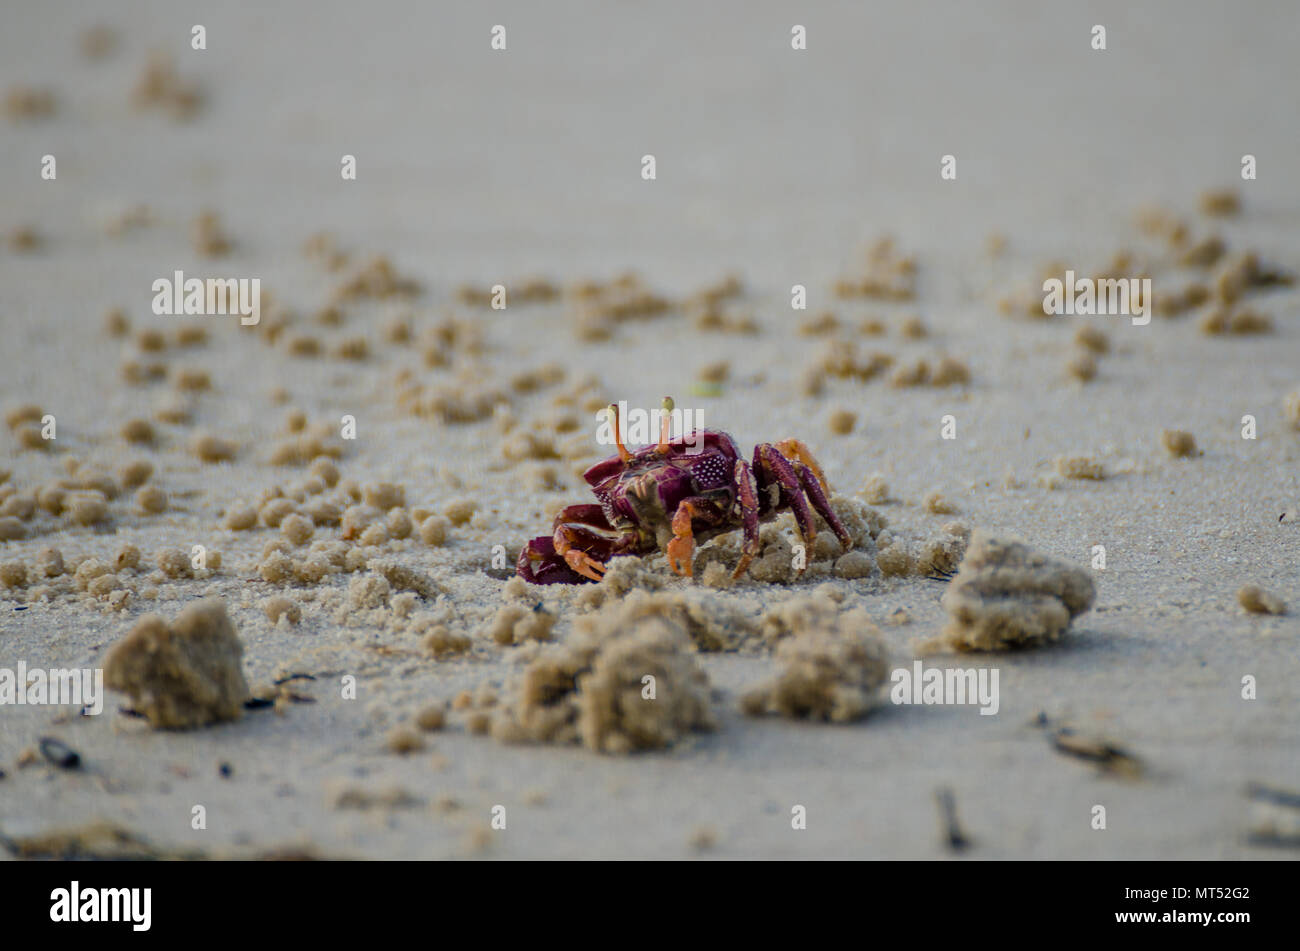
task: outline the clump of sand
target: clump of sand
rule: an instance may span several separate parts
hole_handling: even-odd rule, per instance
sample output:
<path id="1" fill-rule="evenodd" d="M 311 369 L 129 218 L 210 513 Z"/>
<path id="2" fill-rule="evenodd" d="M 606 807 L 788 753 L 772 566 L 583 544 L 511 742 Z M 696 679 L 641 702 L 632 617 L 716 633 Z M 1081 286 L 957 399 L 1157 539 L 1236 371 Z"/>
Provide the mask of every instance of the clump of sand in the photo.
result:
<path id="1" fill-rule="evenodd" d="M 699 591 L 657 591 L 633 590 L 625 597 L 614 601 L 598 611 L 575 619 L 574 630 L 583 636 L 598 637 L 634 629 L 647 618 L 663 620 L 684 634 L 702 652 L 735 650 L 757 633 L 757 626 L 754 620 L 718 596 Z"/>
<path id="2" fill-rule="evenodd" d="M 865 715 L 879 703 L 879 687 L 887 680 L 889 667 L 886 647 L 878 629 L 861 608 L 840 612 L 823 600 L 801 599 L 786 604 L 777 625 L 790 631 L 776 643 L 775 660 L 779 670 L 772 680 L 749 691 L 742 698 L 742 710 L 751 715 L 771 714 L 836 722 L 852 721 Z"/>
<path id="3" fill-rule="evenodd" d="M 882 575 L 886 577 L 927 576 L 953 573 L 964 556 L 970 536 L 970 529 L 963 521 L 953 521 L 945 524 L 936 532 L 924 539 L 913 537 L 901 531 L 885 530 L 876 539 L 880 547 L 877 559 Z"/>
<path id="4" fill-rule="evenodd" d="M 551 632 L 557 617 L 542 606 L 540 602 L 532 608 L 519 604 L 507 604 L 500 607 L 486 629 L 486 633 L 496 644 L 507 645 L 521 644 L 529 641 L 546 641 L 551 639 Z"/>
<path id="5" fill-rule="evenodd" d="M 111 688 L 130 694 L 134 708 L 146 717 L 154 728 L 186 729 L 238 718 L 250 692 L 241 667 L 243 647 L 220 599 L 206 599 L 183 610 L 170 625 L 158 614 L 143 615 L 129 633 L 110 650 L 105 661 L 105 683 Z"/>
<path id="6" fill-rule="evenodd" d="M 575 632 L 565 644 L 546 647 L 528 664 L 506 703 L 496 706 L 489 730 L 499 741 L 583 745 L 592 751 L 617 754 L 670 747 L 690 732 L 716 729 L 707 676 L 694 660 L 692 643 L 680 627 L 660 617 L 643 617 L 631 627 L 605 633 Z"/>
<path id="7" fill-rule="evenodd" d="M 997 538 L 976 530 L 957 574 L 940 601 L 951 618 L 941 634 L 947 645 L 962 650 L 992 650 L 1032 646 L 1058 639 L 1066 630 L 1073 618 L 1090 608 L 1095 596 L 1095 583 L 1088 571 L 1042 554 L 1017 541 Z"/>

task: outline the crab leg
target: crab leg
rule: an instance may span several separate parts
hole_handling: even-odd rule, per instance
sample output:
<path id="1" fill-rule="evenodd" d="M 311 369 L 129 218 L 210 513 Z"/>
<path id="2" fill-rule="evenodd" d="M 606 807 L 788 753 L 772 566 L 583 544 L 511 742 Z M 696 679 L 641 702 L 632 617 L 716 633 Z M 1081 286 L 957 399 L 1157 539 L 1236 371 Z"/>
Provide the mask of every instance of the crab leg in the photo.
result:
<path id="1" fill-rule="evenodd" d="M 693 561 L 694 541 L 691 520 L 697 513 L 695 506 L 688 500 L 684 500 L 679 505 L 670 524 L 675 537 L 667 543 L 666 553 L 670 569 L 676 574 L 691 577 L 693 570 Z"/>
<path id="2" fill-rule="evenodd" d="M 824 494 L 829 494 L 830 490 L 822 469 L 809 448 L 803 441 L 793 438 L 788 438 L 775 443 L 775 447 L 782 455 L 796 463 L 801 463 L 811 469 L 817 480 Z"/>
<path id="3" fill-rule="evenodd" d="M 733 573 L 733 579 L 738 579 L 745 571 L 760 548 L 758 504 L 754 475 L 743 459 L 737 459 L 735 466 L 735 478 L 738 502 L 741 509 L 743 520 L 744 540 L 741 557 Z"/>
<path id="4" fill-rule="evenodd" d="M 827 522 L 841 543 L 846 552 L 853 547 L 849 534 L 830 505 L 823 491 L 823 483 L 819 481 L 815 470 L 801 462 L 796 462 L 795 466 L 808 497 L 817 513 Z"/>
<path id="5" fill-rule="evenodd" d="M 685 499 L 680 502 L 674 514 L 671 525 L 675 537 L 667 543 L 666 552 L 670 568 L 677 574 L 689 577 L 693 577 L 693 557 L 695 545 L 692 524 L 693 518 L 700 518 L 711 523 L 719 522 L 720 517 L 710 499 L 699 497 Z"/>
<path id="6" fill-rule="evenodd" d="M 771 443 L 763 443 L 755 447 L 755 469 L 763 475 L 774 478 L 787 493 L 795 518 L 801 540 L 807 547 L 815 540 L 816 532 L 814 520 L 798 476 L 788 460 Z"/>

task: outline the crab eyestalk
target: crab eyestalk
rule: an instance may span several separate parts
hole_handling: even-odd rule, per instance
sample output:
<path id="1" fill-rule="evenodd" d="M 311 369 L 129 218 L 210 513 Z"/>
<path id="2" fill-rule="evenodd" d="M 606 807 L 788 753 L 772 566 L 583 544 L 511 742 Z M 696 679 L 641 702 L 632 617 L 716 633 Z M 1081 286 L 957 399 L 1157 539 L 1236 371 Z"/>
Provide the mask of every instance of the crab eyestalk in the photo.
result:
<path id="1" fill-rule="evenodd" d="M 658 453 L 665 454 L 669 451 L 669 440 L 671 432 L 671 415 L 675 404 L 671 397 L 664 397 L 662 403 L 662 412 L 659 441 L 656 448 Z"/>
<path id="2" fill-rule="evenodd" d="M 624 445 L 620 427 L 617 404 L 611 403 L 607 408 L 607 413 L 612 423 L 615 441 L 620 459 L 625 463 L 632 459 L 631 455 Z"/>

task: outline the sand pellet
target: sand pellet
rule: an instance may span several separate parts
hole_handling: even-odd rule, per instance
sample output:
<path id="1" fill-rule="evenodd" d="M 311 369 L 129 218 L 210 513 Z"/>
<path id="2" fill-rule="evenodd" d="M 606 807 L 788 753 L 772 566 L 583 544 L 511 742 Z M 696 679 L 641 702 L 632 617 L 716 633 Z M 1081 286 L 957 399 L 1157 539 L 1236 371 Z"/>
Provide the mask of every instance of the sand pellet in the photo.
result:
<path id="1" fill-rule="evenodd" d="M 38 506 L 38 497 L 28 492 L 20 492 L 11 495 L 0 504 L 0 516 L 12 516 L 17 517 L 25 521 L 31 519 L 35 513 Z"/>
<path id="2" fill-rule="evenodd" d="M 885 477 L 880 473 L 873 473 L 865 481 L 859 493 L 868 504 L 881 504 L 889 500 L 889 488 Z"/>
<path id="3" fill-rule="evenodd" d="M 174 332 L 174 339 L 177 347 L 193 347 L 200 346 L 208 342 L 209 336 L 207 328 L 201 325 L 193 324 L 179 326 Z"/>
<path id="4" fill-rule="evenodd" d="M 289 581 L 294 575 L 294 565 L 292 559 L 282 552 L 276 551 L 264 556 L 258 567 L 259 576 L 265 581 L 271 583 L 283 583 Z"/>
<path id="5" fill-rule="evenodd" d="M 423 572 L 405 565 L 393 562 L 376 562 L 371 567 L 383 576 L 392 590 L 412 592 L 422 597 L 432 600 L 446 590 L 431 577 Z"/>
<path id="6" fill-rule="evenodd" d="M 872 556 L 862 551 L 850 551 L 839 557 L 834 564 L 833 570 L 836 577 L 853 580 L 869 577 L 875 572 L 876 563 Z"/>
<path id="7" fill-rule="evenodd" d="M 236 444 L 232 441 L 209 434 L 200 434 L 194 438 L 191 444 L 191 452 L 202 461 L 210 463 L 229 461 L 235 457 L 237 450 Z"/>
<path id="8" fill-rule="evenodd" d="M 1215 189 L 1202 192 L 1199 198 L 1199 207 L 1203 214 L 1214 217 L 1232 217 L 1238 215 L 1241 209 L 1241 201 L 1240 196 L 1236 191 L 1229 189 Z"/>
<path id="9" fill-rule="evenodd" d="M 0 564 L 0 585 L 10 588 L 17 588 L 25 586 L 27 582 L 28 572 L 27 566 L 22 561 L 13 561 Z"/>
<path id="10" fill-rule="evenodd" d="M 1075 354 L 1068 361 L 1066 365 L 1066 372 L 1068 376 L 1081 382 L 1088 382 L 1094 379 L 1098 372 L 1098 362 L 1091 352 L 1084 351 Z"/>
<path id="11" fill-rule="evenodd" d="M 218 216 L 214 211 L 205 210 L 195 219 L 192 229 L 192 234 L 195 251 L 203 257 L 219 257 L 228 254 L 231 249 L 231 241 L 225 234 Z"/>
<path id="12" fill-rule="evenodd" d="M 1293 429 L 1300 430 L 1300 388 L 1289 393 L 1283 398 L 1282 405 L 1284 417 L 1289 424 Z"/>
<path id="13" fill-rule="evenodd" d="M 1190 433 L 1178 430 L 1163 430 L 1160 437 L 1163 448 L 1172 456 L 1182 458 L 1198 455 L 1195 437 Z"/>
<path id="14" fill-rule="evenodd" d="M 281 522 L 280 528 L 285 537 L 296 545 L 304 545 L 314 534 L 314 523 L 311 519 L 299 514 L 288 514 Z"/>
<path id="15" fill-rule="evenodd" d="M 467 635 L 452 631 L 444 625 L 434 625 L 428 632 L 422 640 L 422 647 L 436 658 L 440 659 L 465 653 L 472 648 L 472 639 Z"/>
<path id="16" fill-rule="evenodd" d="M 15 432 L 19 442 L 24 448 L 38 450 L 46 450 L 50 448 L 49 441 L 45 439 L 40 427 L 34 424 L 28 424 L 19 427 Z"/>
<path id="17" fill-rule="evenodd" d="M 389 511 L 385 521 L 385 526 L 389 536 L 396 539 L 404 539 L 412 535 L 413 527 L 411 519 L 403 508 L 394 508 Z"/>
<path id="18" fill-rule="evenodd" d="M 971 373 L 969 367 L 962 361 L 956 358 L 945 356 L 940 359 L 931 376 L 929 382 L 933 386 L 947 386 L 968 384 L 971 380 Z"/>
<path id="19" fill-rule="evenodd" d="M 441 730 L 445 724 L 445 708 L 440 705 L 430 705 L 420 709 L 415 718 L 416 725 L 421 729 L 427 732 Z"/>
<path id="20" fill-rule="evenodd" d="M 328 499 L 316 498 L 306 503 L 303 507 L 305 514 L 318 526 L 337 526 L 341 524 L 343 508 L 338 503 Z"/>
<path id="21" fill-rule="evenodd" d="M 123 465 L 119 471 L 119 479 L 122 487 L 129 490 L 137 488 L 147 482 L 152 475 L 154 470 L 153 464 L 147 460 L 139 459 Z"/>
<path id="22" fill-rule="evenodd" d="M 259 517 L 263 525 L 270 528 L 278 528 L 286 517 L 297 511 L 297 505 L 292 500 L 285 498 L 274 498 L 263 504 L 259 512 Z"/>
<path id="23" fill-rule="evenodd" d="M 1203 333 L 1213 336 L 1229 334 L 1234 335 L 1251 335 L 1271 333 L 1274 328 L 1273 321 L 1269 316 L 1248 308 L 1232 310 L 1222 307 L 1218 307 L 1206 313 L 1198 323 L 1198 327 Z"/>
<path id="24" fill-rule="evenodd" d="M 309 471 L 312 475 L 320 479 L 327 487 L 332 488 L 338 485 L 340 477 L 338 467 L 330 457 L 320 457 L 313 460 L 310 466 Z"/>
<path id="25" fill-rule="evenodd" d="M 252 529 L 256 526 L 258 519 L 258 511 L 250 505 L 238 504 L 228 509 L 223 520 L 224 527 L 234 531 L 243 531 Z"/>
<path id="26" fill-rule="evenodd" d="M 27 119 L 46 118 L 54 114 L 56 107 L 56 97 L 50 89 L 28 87 L 19 85 L 11 87 L 5 93 L 3 111 L 10 119 Z"/>
<path id="27" fill-rule="evenodd" d="M 61 486 L 50 485 L 40 487 L 36 494 L 36 502 L 43 511 L 56 516 L 64 511 L 64 504 L 68 497 L 68 490 Z M 0 514 L 14 514 L 4 510 L 9 503 L 7 498 L 4 505 L 0 505 Z"/>
<path id="28" fill-rule="evenodd" d="M 173 384 L 178 390 L 193 391 L 205 391 L 212 389 L 212 383 L 210 375 L 206 370 L 192 368 L 176 370 L 173 375 Z"/>
<path id="29" fill-rule="evenodd" d="M 121 430 L 121 437 L 129 443 L 140 444 L 152 444 L 156 440 L 157 435 L 152 424 L 147 420 L 138 418 L 130 420 L 124 424 Z"/>
<path id="30" fill-rule="evenodd" d="M 362 492 L 362 497 L 365 504 L 385 512 L 395 507 L 401 507 L 405 505 L 405 492 L 402 486 L 391 483 L 382 482 L 364 485 Z"/>
<path id="31" fill-rule="evenodd" d="M 1059 456 L 1054 461 L 1054 467 L 1057 474 L 1064 478 L 1080 480 L 1103 480 L 1105 476 L 1103 464 L 1088 457 L 1080 456 Z"/>
<path id="32" fill-rule="evenodd" d="M 1073 337 L 1074 343 L 1098 355 L 1104 355 L 1111 350 L 1109 335 L 1097 327 L 1086 323 L 1079 326 Z"/>
<path id="33" fill-rule="evenodd" d="M 1286 613 L 1286 605 L 1281 599 L 1257 586 L 1248 584 L 1240 588 L 1237 594 L 1237 599 L 1242 608 L 1249 613 L 1279 615 Z"/>
<path id="34" fill-rule="evenodd" d="M 838 435 L 846 435 L 852 432 L 857 421 L 857 413 L 844 409 L 837 409 L 832 411 L 828 419 L 828 426 L 831 432 Z"/>
<path id="35" fill-rule="evenodd" d="M 926 495 L 922 503 L 923 509 L 932 514 L 955 514 L 959 511 L 956 506 L 944 497 L 941 492 L 935 490 Z"/>
<path id="36" fill-rule="evenodd" d="M 159 570 L 167 577 L 172 579 L 192 576 L 191 562 L 186 552 L 178 548 L 165 548 L 158 551 L 155 558 L 155 562 Z"/>
<path id="37" fill-rule="evenodd" d="M 508 604 L 499 608 L 487 631 L 488 635 L 498 644 L 504 645 L 519 644 L 529 641 L 545 641 L 550 639 L 552 629 L 557 619 L 554 615 L 538 607 L 533 609 L 517 604 Z"/>
<path id="38" fill-rule="evenodd" d="M 383 576 L 375 574 L 356 577 L 349 583 L 348 594 L 348 601 L 353 609 L 374 608 L 385 606 L 388 602 L 391 592 L 391 587 L 389 583 Z"/>
<path id="39" fill-rule="evenodd" d="M 69 494 L 65 502 L 65 510 L 71 520 L 80 525 L 88 526 L 100 523 L 108 517 L 108 502 L 102 493 L 95 491 L 80 491 Z"/>
<path id="40" fill-rule="evenodd" d="M 114 564 L 117 571 L 134 570 L 139 568 L 142 556 L 139 548 L 132 544 L 126 544 L 120 548 L 115 557 Z"/>
<path id="41" fill-rule="evenodd" d="M 47 547 L 42 549 L 37 553 L 34 567 L 38 575 L 42 577 L 56 577 L 64 574 L 65 568 L 63 556 L 58 548 Z"/>
<path id="42" fill-rule="evenodd" d="M 301 583 L 311 585 L 318 584 L 323 578 L 332 573 L 333 567 L 327 560 L 319 557 L 311 557 L 304 560 L 294 560 L 292 567 L 293 577 Z"/>
<path id="43" fill-rule="evenodd" d="M 8 237 L 8 244 L 13 251 L 20 253 L 30 253 L 41 249 L 44 245 L 44 237 L 34 228 L 26 224 L 13 228 Z"/>
<path id="44" fill-rule="evenodd" d="M 263 611 L 272 624 L 277 623 L 282 616 L 286 617 L 289 623 L 296 624 L 300 622 L 302 615 L 301 607 L 296 601 L 284 596 L 277 595 L 269 598 L 263 603 Z"/>
<path id="45" fill-rule="evenodd" d="M 901 336 L 907 339 L 923 339 L 929 336 L 929 331 L 923 320 L 918 316 L 911 316 L 904 319 L 900 325 L 899 331 Z"/>
<path id="46" fill-rule="evenodd" d="M 446 542 L 451 522 L 443 516 L 433 515 L 425 519 L 420 525 L 419 532 L 421 540 L 428 546 L 441 546 Z"/>
<path id="47" fill-rule="evenodd" d="M 1209 236 L 1185 249 L 1179 257 L 1179 263 L 1185 267 L 1209 268 L 1219 261 L 1226 251 L 1226 245 L 1222 239 L 1217 236 Z"/>
<path id="48" fill-rule="evenodd" d="M 130 333 L 130 322 L 125 312 L 119 308 L 114 308 L 106 312 L 103 321 L 105 332 L 113 337 L 123 337 Z"/>
<path id="49" fill-rule="evenodd" d="M 15 429 L 25 423 L 39 423 L 44 415 L 44 410 L 37 404 L 24 404 L 12 408 L 6 411 L 5 416 L 6 425 L 11 429 Z"/>
<path id="50" fill-rule="evenodd" d="M 474 500 L 463 498 L 450 500 L 444 507 L 443 512 L 453 525 L 463 525 L 472 518 L 477 508 L 477 504 Z"/>
<path id="51" fill-rule="evenodd" d="M 167 510 L 169 500 L 166 492 L 158 486 L 152 485 L 146 485 L 139 489 L 135 495 L 135 499 L 138 509 L 143 513 L 152 515 L 161 513 Z"/>
<path id="52" fill-rule="evenodd" d="M 103 599 L 114 591 L 120 588 L 120 582 L 116 575 L 106 574 L 91 581 L 87 588 L 87 593 L 93 597 Z"/>
<path id="53" fill-rule="evenodd" d="M 924 385 L 930 381 L 930 368 L 928 362 L 922 359 L 897 368 L 890 378 L 890 385 L 900 388 Z"/>

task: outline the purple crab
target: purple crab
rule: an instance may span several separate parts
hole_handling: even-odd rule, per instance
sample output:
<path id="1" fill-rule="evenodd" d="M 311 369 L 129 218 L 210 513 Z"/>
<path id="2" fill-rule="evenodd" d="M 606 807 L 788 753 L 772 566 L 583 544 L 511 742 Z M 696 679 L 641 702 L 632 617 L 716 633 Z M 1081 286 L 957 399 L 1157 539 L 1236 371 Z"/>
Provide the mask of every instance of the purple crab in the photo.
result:
<path id="1" fill-rule="evenodd" d="M 534 538 L 523 547 L 517 562 L 517 575 L 534 584 L 599 582 L 610 558 L 665 551 L 670 568 L 679 575 L 691 577 L 695 544 L 740 528 L 744 534 L 742 554 L 732 576 L 740 578 L 759 549 L 759 525 L 787 509 L 793 510 L 801 541 L 810 546 L 815 536 L 814 510 L 826 521 L 846 549 L 852 545 L 849 534 L 828 503 L 829 489 L 820 466 L 804 443 L 794 438 L 755 446 L 752 463 L 745 462 L 732 436 L 722 431 L 703 429 L 669 439 L 671 399 L 665 399 L 659 442 L 633 452 L 626 449 L 619 434 L 616 405 L 610 407 L 618 453 L 590 467 L 583 475 L 599 502 L 570 505 L 556 514 L 553 535 Z"/>

